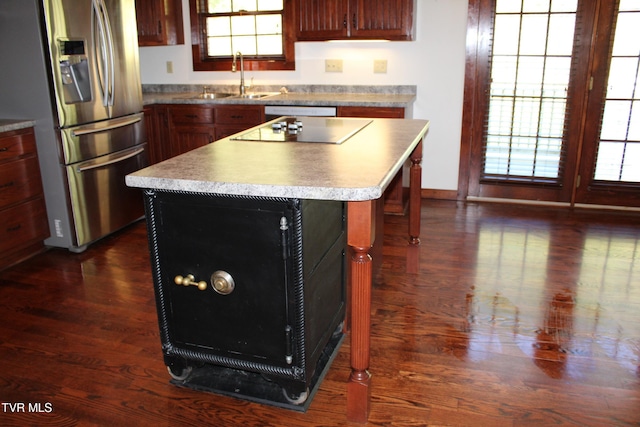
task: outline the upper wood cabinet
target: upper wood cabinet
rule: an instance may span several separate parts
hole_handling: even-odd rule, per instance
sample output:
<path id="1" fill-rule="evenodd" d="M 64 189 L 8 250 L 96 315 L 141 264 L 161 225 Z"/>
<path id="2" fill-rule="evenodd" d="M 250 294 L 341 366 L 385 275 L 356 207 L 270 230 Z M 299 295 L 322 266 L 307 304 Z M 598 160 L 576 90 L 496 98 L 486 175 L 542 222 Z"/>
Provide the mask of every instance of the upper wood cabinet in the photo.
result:
<path id="1" fill-rule="evenodd" d="M 381 39 L 406 41 L 413 40 L 415 28 L 414 21 L 414 13 L 417 0 L 316 0 L 312 1 L 296 0 L 296 8 L 298 20 L 297 27 L 297 39 L 301 41 L 315 41 L 345 39 Z"/>
<path id="2" fill-rule="evenodd" d="M 182 4 L 181 0 L 135 0 L 139 46 L 155 46 L 184 44 L 184 38 L 182 8 Z"/>

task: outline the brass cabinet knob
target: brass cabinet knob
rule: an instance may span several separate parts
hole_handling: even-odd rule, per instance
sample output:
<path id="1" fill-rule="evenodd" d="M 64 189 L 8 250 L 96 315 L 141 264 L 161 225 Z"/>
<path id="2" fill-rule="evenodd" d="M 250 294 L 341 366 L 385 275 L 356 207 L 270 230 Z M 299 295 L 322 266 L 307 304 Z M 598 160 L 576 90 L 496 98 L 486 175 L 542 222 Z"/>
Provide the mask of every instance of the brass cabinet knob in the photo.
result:
<path id="1" fill-rule="evenodd" d="M 215 291 L 222 295 L 227 295 L 231 293 L 235 288 L 235 283 L 233 277 L 228 273 L 224 271 L 220 270 L 213 273 L 211 277 L 211 282 L 213 287 Z"/>
<path id="2" fill-rule="evenodd" d="M 200 291 L 206 290 L 207 286 L 207 281 L 202 281 L 196 282 L 195 277 L 191 274 L 186 275 L 188 276 L 183 276 L 179 275 L 175 276 L 174 281 L 177 285 L 190 286 L 190 285 L 197 286 Z"/>

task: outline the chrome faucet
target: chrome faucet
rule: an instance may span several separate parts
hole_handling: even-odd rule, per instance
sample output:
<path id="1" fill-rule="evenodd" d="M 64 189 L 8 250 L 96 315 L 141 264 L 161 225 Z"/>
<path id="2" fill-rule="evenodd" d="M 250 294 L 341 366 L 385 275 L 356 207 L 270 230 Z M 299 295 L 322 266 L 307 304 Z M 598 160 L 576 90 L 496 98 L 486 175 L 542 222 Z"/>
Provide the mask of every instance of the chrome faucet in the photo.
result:
<path id="1" fill-rule="evenodd" d="M 243 54 L 239 51 L 233 55 L 232 68 L 231 72 L 236 72 L 237 67 L 236 66 L 236 57 L 240 55 L 240 71 L 241 75 L 240 80 L 240 94 L 243 95 L 245 94 L 245 86 L 244 71 L 244 67 Z"/>

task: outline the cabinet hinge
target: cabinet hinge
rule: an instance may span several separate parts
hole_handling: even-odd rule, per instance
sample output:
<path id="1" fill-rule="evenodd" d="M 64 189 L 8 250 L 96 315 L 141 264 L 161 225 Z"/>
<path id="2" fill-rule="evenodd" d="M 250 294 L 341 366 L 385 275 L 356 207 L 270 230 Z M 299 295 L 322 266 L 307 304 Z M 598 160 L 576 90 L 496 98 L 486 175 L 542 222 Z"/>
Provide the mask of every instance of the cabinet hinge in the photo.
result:
<path id="1" fill-rule="evenodd" d="M 281 241 L 282 251 L 282 257 L 284 261 L 289 258 L 290 251 L 288 233 L 289 228 L 287 218 L 283 216 L 280 220 Z"/>
<path id="2" fill-rule="evenodd" d="M 293 340 L 294 342 L 293 330 L 291 326 L 287 325 L 285 328 L 285 347 L 286 345 L 285 354 L 285 360 L 287 364 L 291 364 L 293 361 Z"/>
<path id="3" fill-rule="evenodd" d="M 576 181 L 576 188 L 579 188 L 580 187 L 581 179 L 581 175 L 578 175 Z"/>
<path id="4" fill-rule="evenodd" d="M 593 76 L 590 77 L 589 86 L 589 91 L 593 90 L 593 86 L 594 80 Z"/>

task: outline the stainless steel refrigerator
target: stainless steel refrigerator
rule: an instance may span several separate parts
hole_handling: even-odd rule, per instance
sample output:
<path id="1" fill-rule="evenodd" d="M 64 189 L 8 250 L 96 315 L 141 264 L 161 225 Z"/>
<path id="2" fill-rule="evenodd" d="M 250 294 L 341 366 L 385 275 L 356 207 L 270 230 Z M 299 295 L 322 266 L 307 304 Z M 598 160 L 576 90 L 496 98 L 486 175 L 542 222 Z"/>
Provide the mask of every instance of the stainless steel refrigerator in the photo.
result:
<path id="1" fill-rule="evenodd" d="M 134 0 L 1 0 L 0 8 L 0 117 L 35 120 L 35 131 L 51 236 L 44 243 L 50 246 L 64 247 L 76 252 L 82 251 L 91 243 L 143 217 L 142 197 L 139 190 L 128 188 L 123 181 L 126 175 L 147 165 L 146 138 L 144 125 Z"/>

